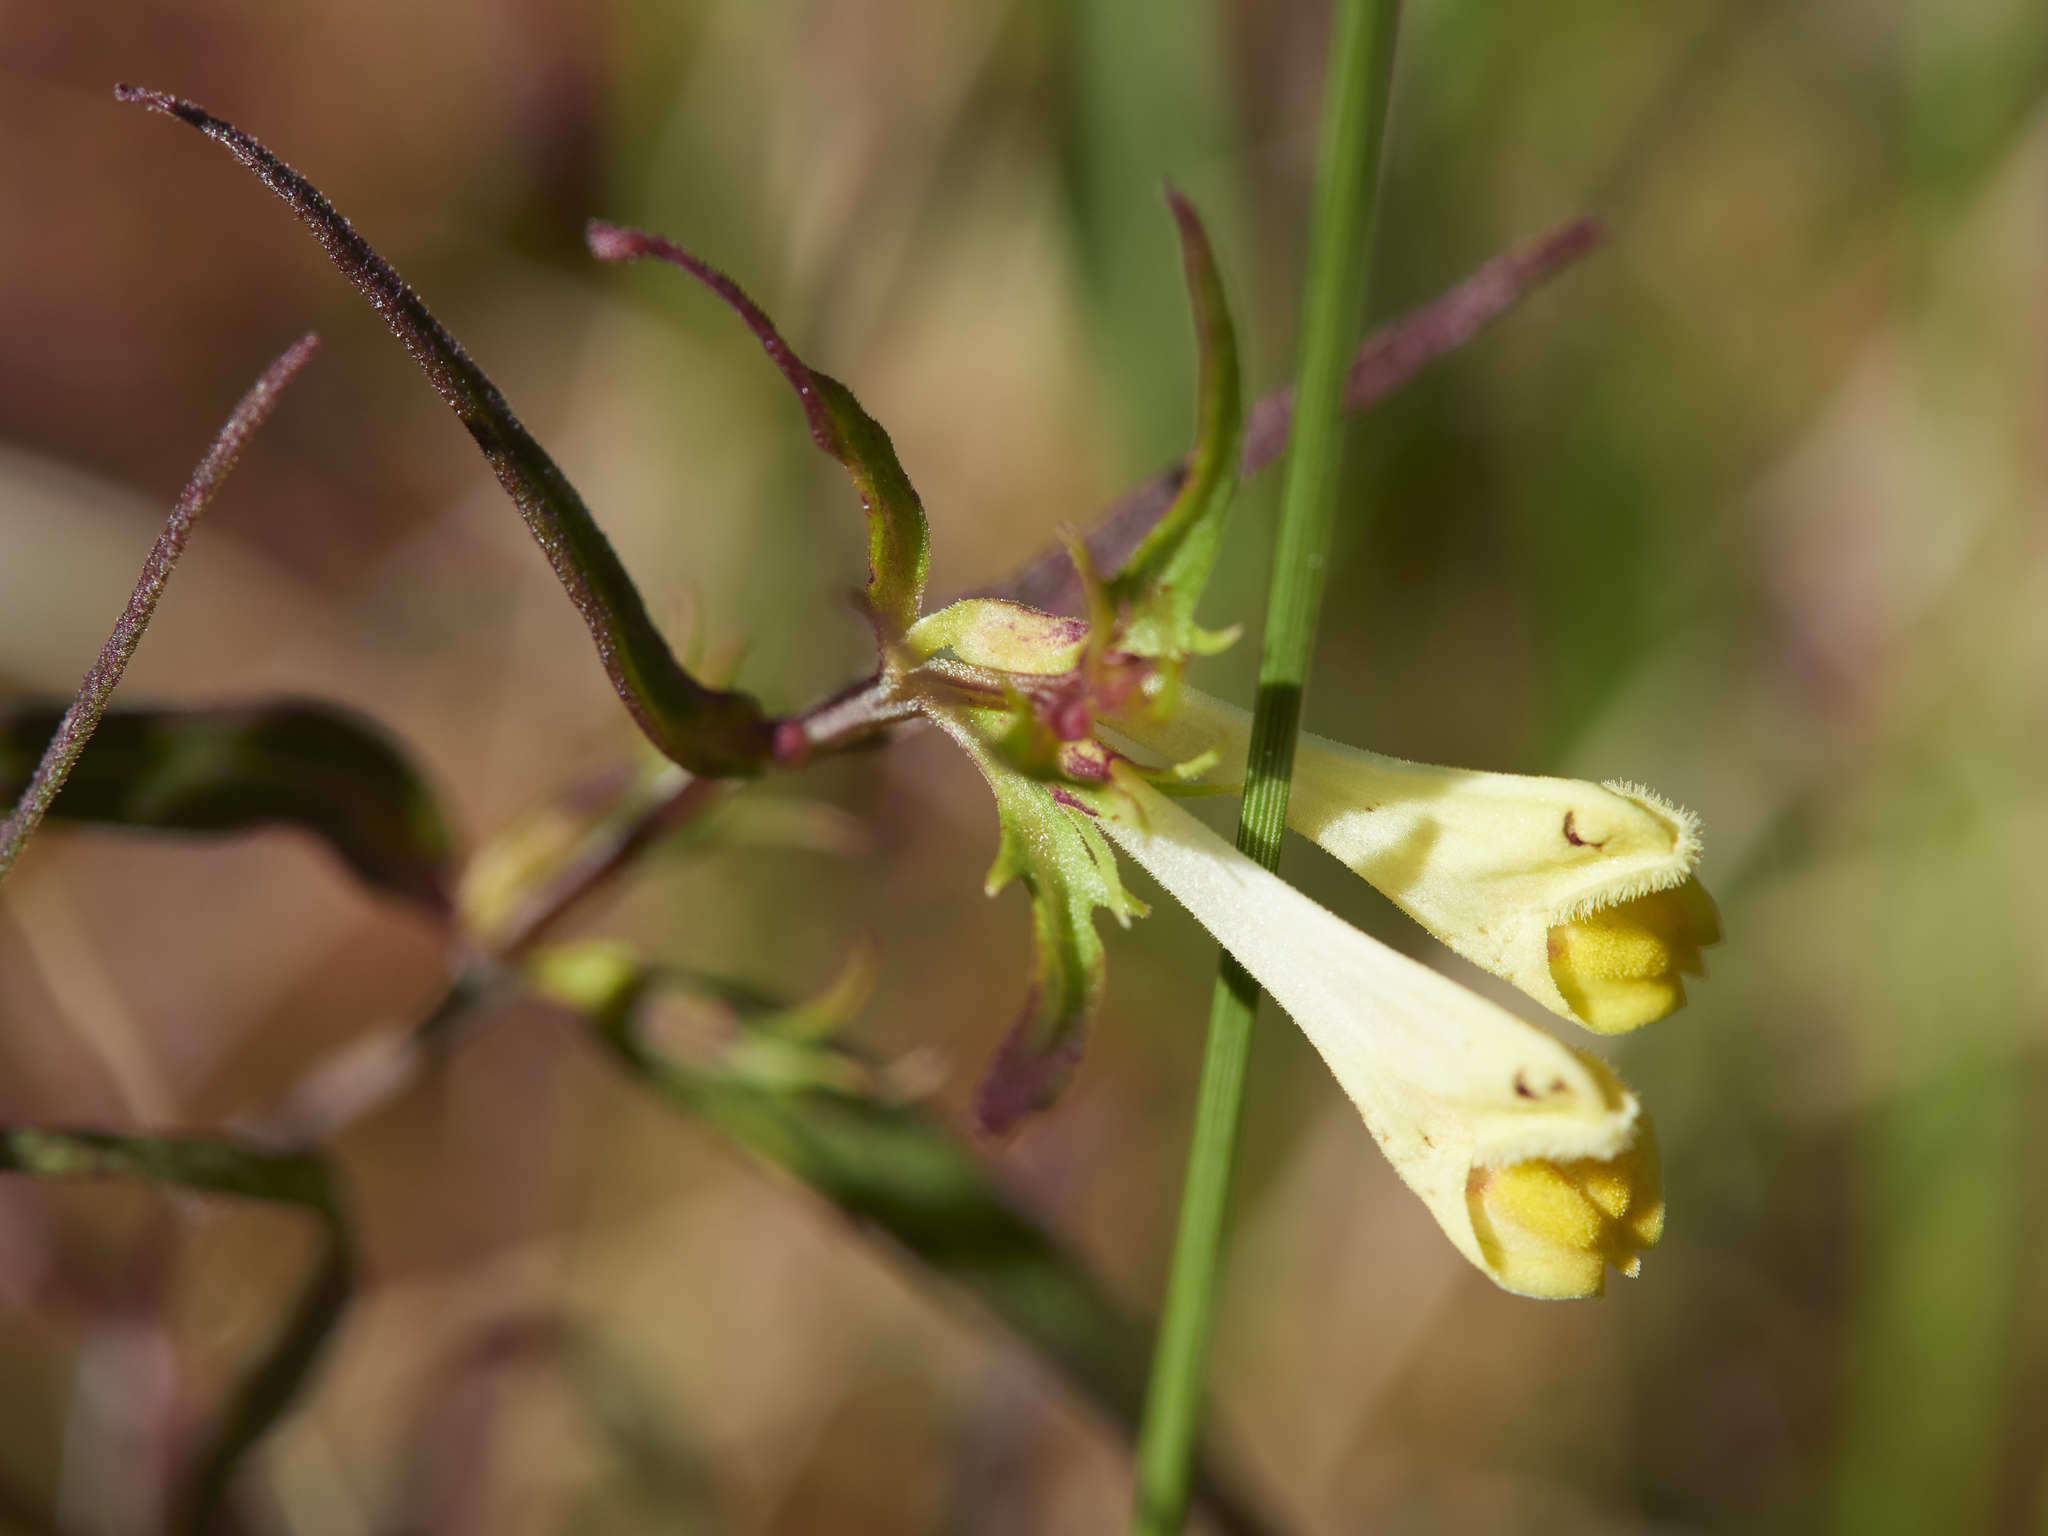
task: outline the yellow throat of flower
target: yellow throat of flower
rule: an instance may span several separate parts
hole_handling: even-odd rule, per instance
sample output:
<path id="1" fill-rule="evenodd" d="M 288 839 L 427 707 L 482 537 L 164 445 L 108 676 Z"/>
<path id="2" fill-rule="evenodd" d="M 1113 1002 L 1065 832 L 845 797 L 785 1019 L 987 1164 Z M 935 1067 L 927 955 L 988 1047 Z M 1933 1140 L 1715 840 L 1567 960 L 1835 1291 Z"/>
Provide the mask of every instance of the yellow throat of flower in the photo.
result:
<path id="1" fill-rule="evenodd" d="M 1665 1212 L 1656 1145 L 1647 1117 L 1639 1117 L 1634 1145 L 1616 1157 L 1560 1162 L 1545 1160 L 1472 1170 L 1467 1195 L 1473 1228 L 1490 1274 L 1506 1289 L 1542 1299 L 1600 1295 L 1608 1265 L 1632 1278 L 1640 1271 L 1641 1251 L 1656 1244 L 1662 1234 Z"/>
<path id="2" fill-rule="evenodd" d="M 1715 904 L 1694 876 L 1679 885 L 1603 908 L 1582 918 L 1554 925 L 1547 932 L 1550 976 L 1579 1021 L 1596 1032 L 1612 1034 L 1630 1031 L 1673 1012 L 1685 1002 L 1684 974 L 1703 975 L 1702 949 L 1718 942 L 1722 933 Z"/>

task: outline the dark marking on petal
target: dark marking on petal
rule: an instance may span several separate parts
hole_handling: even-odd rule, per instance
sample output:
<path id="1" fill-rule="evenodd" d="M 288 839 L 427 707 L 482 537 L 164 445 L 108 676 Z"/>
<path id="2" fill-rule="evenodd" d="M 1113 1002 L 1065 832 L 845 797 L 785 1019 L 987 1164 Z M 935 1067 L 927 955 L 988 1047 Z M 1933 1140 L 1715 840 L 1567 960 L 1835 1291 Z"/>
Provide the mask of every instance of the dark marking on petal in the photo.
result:
<path id="1" fill-rule="evenodd" d="M 1563 834 L 1568 844 L 1577 847 L 1592 847 L 1596 849 L 1604 848 L 1608 839 L 1596 841 L 1585 839 L 1578 834 L 1575 824 L 1575 811 L 1566 811 L 1563 822 Z"/>

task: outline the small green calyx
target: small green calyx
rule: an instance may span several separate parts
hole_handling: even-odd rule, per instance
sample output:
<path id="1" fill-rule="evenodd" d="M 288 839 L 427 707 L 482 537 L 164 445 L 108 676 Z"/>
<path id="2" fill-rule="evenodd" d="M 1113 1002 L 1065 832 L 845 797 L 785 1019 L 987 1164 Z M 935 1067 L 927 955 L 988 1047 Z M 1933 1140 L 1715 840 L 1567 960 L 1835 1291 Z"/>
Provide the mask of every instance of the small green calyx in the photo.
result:
<path id="1" fill-rule="evenodd" d="M 1086 621 L 1048 614 L 1005 599 L 965 598 L 921 619 L 909 629 L 900 648 L 902 664 L 911 667 L 944 655 L 970 667 L 1035 677 L 1057 675 L 1076 668 L 1090 636 Z"/>

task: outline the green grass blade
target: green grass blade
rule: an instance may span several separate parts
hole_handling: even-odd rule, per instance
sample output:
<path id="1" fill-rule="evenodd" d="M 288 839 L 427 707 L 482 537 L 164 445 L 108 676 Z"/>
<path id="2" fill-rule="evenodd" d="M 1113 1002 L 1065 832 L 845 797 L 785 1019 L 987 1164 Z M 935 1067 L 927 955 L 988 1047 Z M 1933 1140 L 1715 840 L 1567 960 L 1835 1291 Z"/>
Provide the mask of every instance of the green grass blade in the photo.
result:
<path id="1" fill-rule="evenodd" d="M 1362 320 L 1365 276 L 1398 13 L 1395 0 L 1340 0 L 1333 25 L 1301 338 L 1293 447 L 1283 499 L 1238 844 L 1268 869 L 1278 869 L 1302 694 L 1313 646 L 1338 485 L 1344 369 Z M 1132 1530 L 1140 1536 L 1174 1536 L 1186 1518 L 1213 1307 L 1258 989 L 1245 971 L 1226 955 L 1216 987 L 1179 1222 L 1141 1437 Z"/>

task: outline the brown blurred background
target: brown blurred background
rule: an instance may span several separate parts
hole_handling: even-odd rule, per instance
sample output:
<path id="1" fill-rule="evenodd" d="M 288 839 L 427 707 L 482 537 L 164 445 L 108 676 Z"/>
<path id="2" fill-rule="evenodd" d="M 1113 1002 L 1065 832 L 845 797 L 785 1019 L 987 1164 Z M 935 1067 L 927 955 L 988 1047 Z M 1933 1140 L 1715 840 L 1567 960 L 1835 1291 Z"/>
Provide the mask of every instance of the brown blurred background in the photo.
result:
<path id="1" fill-rule="evenodd" d="M 1609 219 L 1611 243 L 1357 428 L 1310 727 L 1411 758 L 1644 781 L 1701 812 L 1728 937 L 1688 1009 L 1615 1053 L 1659 1124 L 1672 1218 L 1642 1277 L 1598 1304 L 1542 1305 L 1500 1295 L 1449 1250 L 1283 1017 L 1261 1028 L 1215 1372 L 1221 1435 L 1277 1515 L 1300 1531 L 2048 1531 L 2048 962 L 2048 11 L 2035 0 L 1603 0 L 1567 7 L 1414 0 L 1405 9 L 1373 311 L 1412 306 L 1503 247 L 1583 210 Z M 725 267 L 890 429 L 933 517 L 935 591 L 987 583 L 1185 446 L 1194 365 L 1162 179 L 1187 188 L 1215 229 L 1256 391 L 1287 377 L 1326 16 L 1316 3 L 452 0 L 321 5 L 0 2 L 0 685 L 68 694 L 108 628 L 167 505 L 238 392 L 301 329 L 327 339 L 202 529 L 129 676 L 129 700 L 317 694 L 369 710 L 413 745 L 473 845 L 634 741 L 571 609 L 465 436 L 285 212 L 211 144 L 111 100 L 116 80 L 178 91 L 251 130 L 314 179 L 434 304 L 584 490 L 670 634 L 788 709 L 862 669 L 856 507 L 747 334 L 674 273 L 603 271 L 581 254 L 586 217 L 649 224 Z M 1074 1532 L 1118 1529 L 1128 1496 L 1122 1444 L 1013 1342 L 851 1233 L 821 1202 L 646 1099 L 540 1011 L 511 1013 L 339 1143 L 370 1274 L 322 1375 L 251 1474 L 276 1531 Z M 347 1040 L 415 1018 L 444 980 L 440 939 L 292 836 L 187 844 L 54 830 L 0 893 L 0 1119 L 155 1128 L 215 1126 L 264 1104 Z M 0 1183 L 0 1478 L 25 1529 L 134 1532 L 178 1440 L 163 1404 L 209 1401 L 272 1328 L 311 1249 L 293 1217 L 112 1185 L 61 1189 Z M 824 983 L 864 936 L 879 945 L 881 981 L 853 1033 L 879 1054 L 938 1051 L 952 1123 L 1022 993 L 1028 928 L 1021 896 L 979 899 L 995 818 L 970 766 L 924 736 L 760 791 L 845 812 L 825 847 L 737 841 L 658 856 L 589 927 L 793 993 Z M 1111 944 L 1109 1005 L 1064 1104 L 989 1156 L 1134 1308 L 1159 1293 L 1213 958 L 1165 899 Z M 1248 487 L 1206 618 L 1257 622 L 1276 476 Z M 1292 849 L 1289 873 L 1349 917 L 1435 962 L 1445 958 L 1313 849 Z M 1206 668 L 1212 690 L 1247 697 L 1250 643 Z"/>

